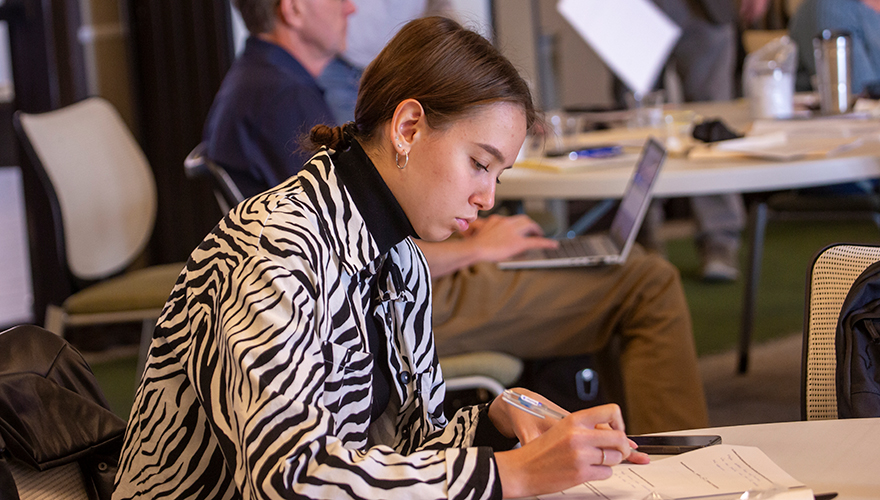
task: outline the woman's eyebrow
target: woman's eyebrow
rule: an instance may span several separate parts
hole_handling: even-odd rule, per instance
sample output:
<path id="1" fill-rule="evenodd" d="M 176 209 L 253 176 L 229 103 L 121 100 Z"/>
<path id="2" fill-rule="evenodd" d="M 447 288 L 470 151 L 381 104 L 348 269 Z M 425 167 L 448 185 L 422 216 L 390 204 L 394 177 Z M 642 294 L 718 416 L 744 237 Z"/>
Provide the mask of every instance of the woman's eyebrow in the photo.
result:
<path id="1" fill-rule="evenodd" d="M 486 151 L 498 160 L 503 162 L 504 158 L 500 151 L 495 147 L 489 144 L 481 143 L 477 143 L 477 145 Z"/>

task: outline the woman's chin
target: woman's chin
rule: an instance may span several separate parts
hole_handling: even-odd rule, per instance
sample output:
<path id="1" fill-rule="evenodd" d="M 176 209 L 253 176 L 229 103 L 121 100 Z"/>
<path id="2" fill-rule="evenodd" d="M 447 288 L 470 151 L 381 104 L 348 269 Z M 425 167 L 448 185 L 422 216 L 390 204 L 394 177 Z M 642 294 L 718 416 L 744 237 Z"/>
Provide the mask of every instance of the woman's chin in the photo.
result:
<path id="1" fill-rule="evenodd" d="M 420 231 L 416 231 L 420 239 L 427 242 L 441 242 L 446 240 L 453 235 L 456 231 L 450 229 L 448 230 L 440 230 L 426 231 L 422 232 Z"/>

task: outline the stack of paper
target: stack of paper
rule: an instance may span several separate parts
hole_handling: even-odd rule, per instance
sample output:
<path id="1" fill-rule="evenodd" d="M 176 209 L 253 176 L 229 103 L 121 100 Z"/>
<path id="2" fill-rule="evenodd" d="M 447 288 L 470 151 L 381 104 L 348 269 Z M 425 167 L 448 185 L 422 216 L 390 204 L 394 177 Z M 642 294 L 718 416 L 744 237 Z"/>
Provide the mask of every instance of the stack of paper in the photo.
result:
<path id="1" fill-rule="evenodd" d="M 744 491 L 773 493 L 773 500 L 813 500 L 813 494 L 811 490 L 785 472 L 759 449 L 754 447 L 727 445 L 716 445 L 679 455 L 655 461 L 647 465 L 621 464 L 613 467 L 613 476 L 606 480 L 587 482 L 559 493 L 540 497 L 542 499 L 555 499 L 640 500 L 648 498 L 678 499 L 730 495 L 730 498 L 739 498 Z"/>

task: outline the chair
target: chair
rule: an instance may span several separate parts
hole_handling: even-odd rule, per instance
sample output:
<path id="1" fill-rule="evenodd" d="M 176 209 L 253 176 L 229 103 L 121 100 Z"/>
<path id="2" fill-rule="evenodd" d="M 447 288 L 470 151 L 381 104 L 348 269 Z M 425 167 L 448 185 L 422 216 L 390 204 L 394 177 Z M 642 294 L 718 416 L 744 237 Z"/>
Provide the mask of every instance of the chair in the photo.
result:
<path id="1" fill-rule="evenodd" d="M 492 351 L 482 351 L 441 357 L 440 362 L 448 391 L 453 391 L 475 389 L 485 389 L 494 396 L 499 395 L 518 380 L 523 370 L 523 362 L 518 358 L 504 353 Z"/>
<path id="2" fill-rule="evenodd" d="M 523 364 L 521 360 L 513 356 L 499 352 L 485 351 L 441 357 L 440 362 L 448 392 L 473 389 L 484 389 L 494 396 L 498 395 L 518 379 L 523 370 Z M 199 143 L 188 155 L 184 162 L 185 172 L 188 178 L 195 179 L 210 177 L 215 196 L 221 209 L 226 213 L 245 198 L 227 172 L 205 155 L 206 143 Z"/>
<path id="3" fill-rule="evenodd" d="M 243 201 L 244 197 L 232 179 L 224 169 L 205 156 L 206 143 L 202 142 L 195 147 L 187 156 L 184 162 L 184 168 L 186 176 L 191 179 L 210 177 L 215 197 L 221 210 L 225 214 L 234 206 Z"/>
<path id="4" fill-rule="evenodd" d="M 36 228 L 53 230 L 58 264 L 70 286 L 70 296 L 55 298 L 46 307 L 45 328 L 61 336 L 71 326 L 142 322 L 142 367 L 144 344 L 148 345 L 155 323 L 184 263 L 176 263 L 127 271 L 145 250 L 152 232 L 157 210 L 156 185 L 146 158 L 115 109 L 104 99 L 94 97 L 60 109 L 40 114 L 14 113 L 14 126 L 28 161 L 24 162 L 45 192 L 51 209 L 52 228 Z"/>
<path id="5" fill-rule="evenodd" d="M 836 376 L 836 354 L 835 343 L 837 323 L 843 303 L 854 281 L 867 267 L 880 260 L 880 245 L 833 244 L 818 252 L 808 272 L 803 343 L 801 398 L 801 415 L 803 420 L 837 419 Z"/>

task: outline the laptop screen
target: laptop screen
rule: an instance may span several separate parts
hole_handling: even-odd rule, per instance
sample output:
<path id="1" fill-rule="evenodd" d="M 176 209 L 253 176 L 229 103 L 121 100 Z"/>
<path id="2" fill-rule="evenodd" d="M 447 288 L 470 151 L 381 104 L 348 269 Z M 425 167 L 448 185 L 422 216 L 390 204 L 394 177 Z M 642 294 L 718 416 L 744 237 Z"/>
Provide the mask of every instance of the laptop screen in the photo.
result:
<path id="1" fill-rule="evenodd" d="M 647 210 L 651 199 L 651 192 L 658 173 L 666 155 L 665 149 L 653 138 L 649 138 L 646 143 L 634 174 L 622 198 L 621 202 L 610 229 L 610 236 L 619 249 L 623 249 L 625 245 L 635 239 L 636 233 Z"/>

